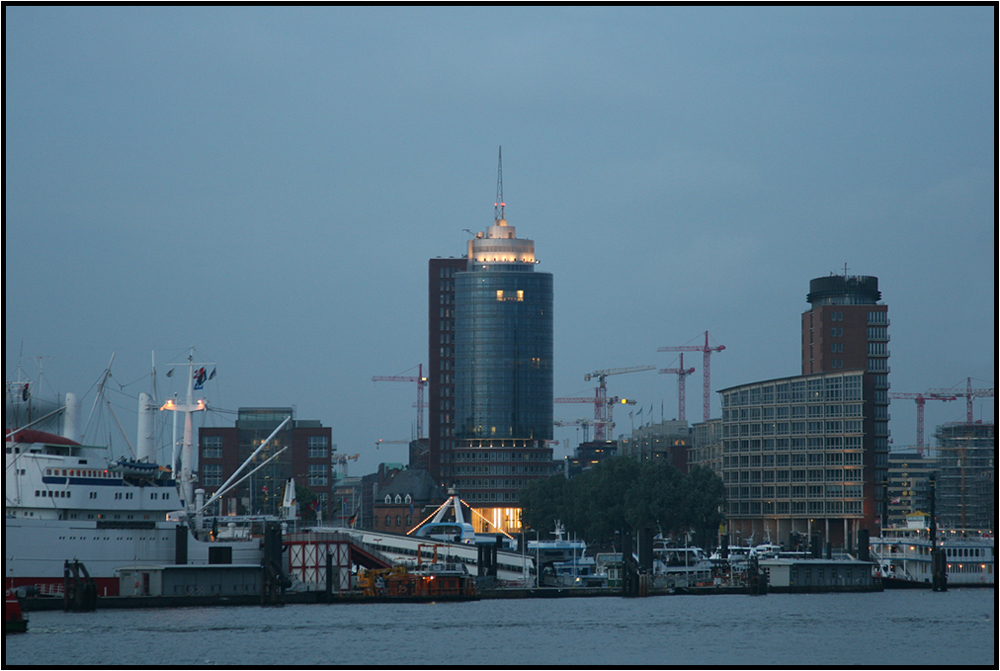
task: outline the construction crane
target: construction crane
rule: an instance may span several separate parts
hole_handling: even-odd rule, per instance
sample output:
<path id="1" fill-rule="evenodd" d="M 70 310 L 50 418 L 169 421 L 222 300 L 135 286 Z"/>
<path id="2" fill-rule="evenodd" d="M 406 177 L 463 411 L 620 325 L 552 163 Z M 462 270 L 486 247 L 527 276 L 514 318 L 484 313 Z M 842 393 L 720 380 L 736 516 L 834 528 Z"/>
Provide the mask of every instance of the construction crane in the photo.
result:
<path id="1" fill-rule="evenodd" d="M 607 441 L 608 427 L 613 427 L 613 405 L 620 403 L 635 403 L 635 401 L 630 401 L 616 397 L 608 399 L 606 389 L 606 380 L 607 376 L 652 370 L 657 367 L 650 365 L 598 370 L 583 376 L 586 382 L 596 377 L 599 383 L 592 401 L 594 405 L 594 441 Z M 588 402 L 592 400 L 575 398 L 571 400 L 567 399 L 554 399 L 558 402 Z"/>
<path id="2" fill-rule="evenodd" d="M 554 399 L 554 403 L 586 403 L 595 405 L 595 415 L 601 413 L 601 419 L 587 420 L 587 424 L 579 420 L 585 431 L 585 443 L 587 426 L 591 425 L 595 427 L 595 433 L 594 440 L 607 440 L 607 430 L 614 427 L 613 416 L 613 406 L 620 404 L 636 405 L 636 400 L 620 398 L 616 396 L 605 398 L 605 406 L 604 410 L 599 410 L 599 390 L 595 390 L 595 397 L 560 397 Z M 569 426 L 577 422 L 568 422 Z"/>
<path id="3" fill-rule="evenodd" d="M 402 440 L 388 440 L 378 439 L 375 444 L 377 450 L 381 445 L 394 444 L 408 444 L 412 441 Z"/>
<path id="4" fill-rule="evenodd" d="M 427 383 L 427 379 L 422 373 L 422 364 L 418 364 L 418 376 L 372 376 L 373 383 L 378 381 L 401 382 L 417 382 L 417 399 L 416 403 L 417 411 L 417 415 L 416 436 L 418 440 L 423 438 L 423 409 L 424 405 L 423 396 L 423 390 Z"/>
<path id="5" fill-rule="evenodd" d="M 583 437 L 583 442 L 589 442 L 589 427 L 594 424 L 594 421 L 590 419 L 577 419 L 575 420 L 555 420 L 553 423 L 554 426 L 562 427 L 573 426 L 582 426 L 584 434 Z M 592 399 L 580 399 L 580 402 L 592 402 Z"/>
<path id="6" fill-rule="evenodd" d="M 680 355 L 680 363 L 678 368 L 667 368 L 658 370 L 660 374 L 676 374 L 678 377 L 678 421 L 686 421 L 686 386 L 685 381 L 687 376 L 695 372 L 695 368 L 684 369 L 683 352 Z"/>
<path id="7" fill-rule="evenodd" d="M 703 346 L 673 346 L 659 347 L 657 351 L 664 352 L 673 352 L 696 351 L 703 353 L 703 376 L 704 380 L 703 395 L 703 419 L 706 423 L 710 418 L 710 357 L 712 353 L 724 351 L 726 346 L 721 345 L 714 347 L 709 347 L 709 336 L 708 331 L 705 331 L 705 342 Z"/>
<path id="8" fill-rule="evenodd" d="M 917 409 L 917 424 L 916 447 L 918 453 L 923 455 L 924 445 L 924 407 L 927 400 L 950 401 L 956 400 L 957 396 L 945 396 L 940 394 L 927 392 L 926 394 L 918 393 L 891 392 L 887 395 L 891 399 L 912 399 L 916 401 Z"/>
<path id="9" fill-rule="evenodd" d="M 347 461 L 350 460 L 357 461 L 360 455 L 359 454 L 349 455 L 334 454 L 332 460 L 333 462 L 341 465 L 343 479 L 348 477 Z"/>
<path id="10" fill-rule="evenodd" d="M 966 398 L 967 410 L 967 423 L 973 423 L 973 397 L 994 397 L 994 388 L 977 389 L 973 389 L 971 383 L 972 378 L 967 378 L 967 386 L 965 391 L 953 389 L 933 389 L 926 393 L 932 393 L 946 395 L 963 396 Z"/>

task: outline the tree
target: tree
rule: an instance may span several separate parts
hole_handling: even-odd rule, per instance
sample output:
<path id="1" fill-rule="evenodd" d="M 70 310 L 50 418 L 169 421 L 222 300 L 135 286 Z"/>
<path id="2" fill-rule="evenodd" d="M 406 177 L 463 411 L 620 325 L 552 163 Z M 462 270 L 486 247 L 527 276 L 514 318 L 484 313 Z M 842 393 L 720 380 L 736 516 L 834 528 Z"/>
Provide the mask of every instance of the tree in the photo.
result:
<path id="1" fill-rule="evenodd" d="M 718 527 L 724 520 L 722 510 L 725 504 L 725 487 L 720 477 L 708 467 L 697 465 L 692 467 L 687 475 L 687 488 L 682 504 L 688 515 L 687 526 L 695 532 L 696 542 L 703 547 L 713 546 Z"/>
<path id="2" fill-rule="evenodd" d="M 567 479 L 560 474 L 547 478 L 534 480 L 520 490 L 519 497 L 522 509 L 522 526 L 526 529 L 536 529 L 540 531 L 546 531 L 552 528 L 554 521 L 562 519 L 565 514 L 564 504 Z"/>
<path id="3" fill-rule="evenodd" d="M 316 493 L 304 486 L 296 483 L 295 488 L 295 494 L 299 515 L 302 520 L 316 521 L 316 512 L 311 504 L 318 498 Z"/>
<path id="4" fill-rule="evenodd" d="M 540 530 L 550 530 L 556 520 L 562 521 L 567 531 L 600 546 L 609 546 L 616 532 L 625 530 L 658 529 L 661 533 L 685 534 L 693 531 L 697 542 L 704 547 L 711 547 L 716 529 L 722 520 L 721 508 L 724 504 L 725 488 L 720 478 L 708 468 L 695 466 L 686 475 L 663 460 L 653 460 L 641 463 L 629 457 L 612 457 L 568 481 L 561 475 L 535 481 L 521 490 L 522 518 L 525 525 Z"/>

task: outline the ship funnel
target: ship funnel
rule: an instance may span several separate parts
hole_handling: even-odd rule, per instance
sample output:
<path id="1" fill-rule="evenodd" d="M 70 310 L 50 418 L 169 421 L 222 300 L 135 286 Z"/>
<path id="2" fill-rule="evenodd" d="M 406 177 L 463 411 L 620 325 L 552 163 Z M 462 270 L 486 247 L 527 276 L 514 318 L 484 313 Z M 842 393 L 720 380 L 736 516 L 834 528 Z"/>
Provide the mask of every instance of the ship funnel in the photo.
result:
<path id="1" fill-rule="evenodd" d="M 153 419 L 154 409 L 152 397 L 144 392 L 139 394 L 138 407 L 138 429 L 136 456 L 138 460 L 153 463 L 157 463 L 153 438 Z"/>
<path id="2" fill-rule="evenodd" d="M 76 442 L 82 442 L 82 438 L 79 433 L 78 425 L 81 405 L 77 396 L 72 393 L 67 393 L 65 399 L 65 407 L 62 436 Z"/>

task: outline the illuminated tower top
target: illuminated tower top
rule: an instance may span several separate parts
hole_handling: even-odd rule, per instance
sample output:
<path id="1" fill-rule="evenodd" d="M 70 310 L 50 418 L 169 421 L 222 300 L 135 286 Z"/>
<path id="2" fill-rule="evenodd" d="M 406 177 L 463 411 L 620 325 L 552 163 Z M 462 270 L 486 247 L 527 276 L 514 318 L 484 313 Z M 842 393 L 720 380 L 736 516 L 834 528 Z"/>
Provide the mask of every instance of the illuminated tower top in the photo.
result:
<path id="1" fill-rule="evenodd" d="M 497 197 L 495 203 L 494 224 L 488 227 L 485 232 L 478 232 L 473 239 L 468 241 L 468 252 L 469 270 L 481 271 L 496 270 L 533 270 L 533 265 L 537 263 L 535 257 L 533 240 L 517 238 L 515 227 L 508 225 L 504 212 L 502 177 L 502 147 L 498 159 Z"/>

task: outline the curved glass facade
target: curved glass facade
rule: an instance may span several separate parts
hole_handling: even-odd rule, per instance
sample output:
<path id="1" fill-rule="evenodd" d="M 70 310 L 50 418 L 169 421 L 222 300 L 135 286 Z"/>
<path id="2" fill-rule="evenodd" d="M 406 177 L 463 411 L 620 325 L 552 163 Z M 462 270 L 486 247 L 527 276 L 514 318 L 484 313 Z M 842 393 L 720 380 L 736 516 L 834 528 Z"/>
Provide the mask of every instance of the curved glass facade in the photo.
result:
<path id="1" fill-rule="evenodd" d="M 533 265 L 503 264 L 457 273 L 455 279 L 455 430 L 458 439 L 508 439 L 551 440 L 553 431 L 553 287 L 551 274 L 533 272 Z"/>

